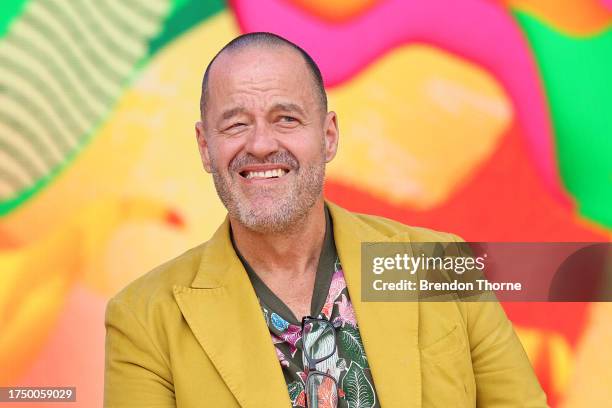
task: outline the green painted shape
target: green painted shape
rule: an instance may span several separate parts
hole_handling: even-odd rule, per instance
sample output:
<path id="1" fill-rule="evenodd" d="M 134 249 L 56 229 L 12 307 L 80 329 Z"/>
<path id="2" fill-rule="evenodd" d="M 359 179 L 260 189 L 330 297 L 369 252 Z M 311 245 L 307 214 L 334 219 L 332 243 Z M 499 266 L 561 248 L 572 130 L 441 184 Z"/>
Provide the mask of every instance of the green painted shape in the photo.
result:
<path id="1" fill-rule="evenodd" d="M 224 0 L 175 0 L 172 11 L 164 24 L 162 31 L 153 39 L 149 42 L 149 55 L 153 55 L 171 41 L 202 21 L 227 8 Z"/>
<path id="2" fill-rule="evenodd" d="M 14 18 L 20 15 L 27 0 L 2 0 L 2 3 L 0 7 L 0 37 L 4 36 Z"/>
<path id="3" fill-rule="evenodd" d="M 612 27 L 595 36 L 578 38 L 569 37 L 548 27 L 527 13 L 514 10 L 514 15 L 525 33 L 537 60 L 548 98 L 556 137 L 556 146 L 561 177 L 566 187 L 576 200 L 579 214 L 612 229 Z"/>
<path id="4" fill-rule="evenodd" d="M 173 0 L 172 11 L 173 13 L 174 11 L 174 10 L 178 9 L 184 6 L 192 0 Z"/>

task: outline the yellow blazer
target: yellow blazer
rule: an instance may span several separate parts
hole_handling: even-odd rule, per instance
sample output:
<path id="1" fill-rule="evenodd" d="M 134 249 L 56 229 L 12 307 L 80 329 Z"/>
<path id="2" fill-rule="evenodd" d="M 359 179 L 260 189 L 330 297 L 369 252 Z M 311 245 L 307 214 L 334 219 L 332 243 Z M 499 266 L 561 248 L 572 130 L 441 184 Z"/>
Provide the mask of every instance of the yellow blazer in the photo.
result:
<path id="1" fill-rule="evenodd" d="M 153 270 L 132 283 L 109 301 L 106 316 L 106 341 L 104 407 L 246 407 L 258 408 L 291 407 L 288 392 L 257 298 L 244 269 L 234 251 L 229 238 L 229 222 L 227 218 L 211 239 Z M 328 202 L 332 219 L 335 241 L 379 399 L 383 408 L 408 407 L 546 407 L 546 399 L 523 349 L 500 305 L 495 302 L 470 303 L 466 302 L 392 303 L 361 302 L 360 243 L 366 241 L 451 241 L 459 239 L 452 235 L 404 225 L 384 218 L 351 213 Z"/>

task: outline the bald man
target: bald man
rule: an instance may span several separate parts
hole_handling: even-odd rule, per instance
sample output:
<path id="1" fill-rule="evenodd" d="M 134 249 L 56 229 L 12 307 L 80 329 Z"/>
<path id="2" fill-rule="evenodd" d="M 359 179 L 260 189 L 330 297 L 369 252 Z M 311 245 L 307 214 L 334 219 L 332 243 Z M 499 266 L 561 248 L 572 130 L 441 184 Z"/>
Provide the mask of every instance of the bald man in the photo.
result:
<path id="1" fill-rule="evenodd" d="M 546 407 L 546 400 L 522 347 L 501 307 L 495 302 L 378 303 L 361 301 L 361 242 L 459 242 L 454 235 L 404 225 L 384 218 L 351 213 L 323 199 L 325 167 L 337 153 L 339 136 L 337 114 L 329 110 L 321 73 L 312 58 L 298 46 L 271 33 L 250 33 L 234 39 L 219 52 L 207 67 L 202 84 L 201 119 L 194 127 L 204 170 L 212 175 L 215 188 L 229 214 L 211 239 L 140 277 L 109 301 L 106 318 L 105 407 L 474 407 Z"/>

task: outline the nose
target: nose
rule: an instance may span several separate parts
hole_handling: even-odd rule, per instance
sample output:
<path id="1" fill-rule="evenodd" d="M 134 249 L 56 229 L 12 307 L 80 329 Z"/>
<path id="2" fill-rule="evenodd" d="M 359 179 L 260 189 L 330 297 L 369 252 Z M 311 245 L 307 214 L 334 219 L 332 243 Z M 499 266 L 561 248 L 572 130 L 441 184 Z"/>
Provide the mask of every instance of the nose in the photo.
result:
<path id="1" fill-rule="evenodd" d="M 278 151 L 279 147 L 278 141 L 272 130 L 264 123 L 256 123 L 247 138 L 245 149 L 247 152 L 260 159 L 263 159 L 272 153 Z"/>

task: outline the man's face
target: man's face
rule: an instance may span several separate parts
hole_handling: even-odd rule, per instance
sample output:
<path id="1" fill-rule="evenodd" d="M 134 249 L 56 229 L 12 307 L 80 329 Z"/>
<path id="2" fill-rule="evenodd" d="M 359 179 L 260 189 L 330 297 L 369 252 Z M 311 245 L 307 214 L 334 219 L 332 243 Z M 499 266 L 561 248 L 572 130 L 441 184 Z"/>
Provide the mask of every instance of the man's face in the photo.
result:
<path id="1" fill-rule="evenodd" d="M 211 68 L 209 76 L 207 107 L 203 121 L 196 124 L 197 139 L 205 169 L 212 174 L 217 191 L 230 216 L 248 228 L 260 232 L 280 232 L 286 230 L 304 217 L 316 202 L 322 199 L 325 164 L 334 157 L 337 149 L 338 132 L 335 113 L 324 113 L 317 98 L 313 79 L 300 55 L 288 47 L 271 48 L 254 46 L 243 50 L 226 52 L 218 57 Z"/>

